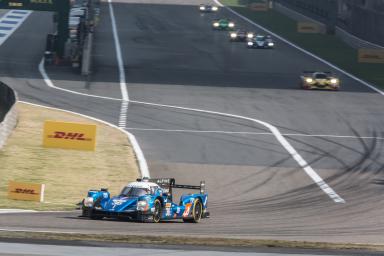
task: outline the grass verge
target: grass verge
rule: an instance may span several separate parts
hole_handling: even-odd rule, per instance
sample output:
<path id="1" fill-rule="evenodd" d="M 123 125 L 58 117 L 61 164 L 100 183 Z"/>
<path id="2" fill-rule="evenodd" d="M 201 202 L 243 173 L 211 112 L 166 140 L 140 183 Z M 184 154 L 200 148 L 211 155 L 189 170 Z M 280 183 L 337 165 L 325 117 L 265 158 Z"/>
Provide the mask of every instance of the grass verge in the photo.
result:
<path id="1" fill-rule="evenodd" d="M 324 59 L 331 63 L 348 72 L 368 82 L 381 88 L 384 88 L 384 64 L 357 63 L 357 50 L 351 47 L 336 36 L 335 35 L 315 34 L 305 34 L 297 32 L 297 22 L 290 18 L 272 9 L 266 12 L 260 12 L 252 11 L 243 3 L 247 2 L 243 0 L 220 0 L 221 3 L 228 6 L 240 14 L 252 20 L 266 28 L 283 37 L 293 43 Z"/>
<path id="2" fill-rule="evenodd" d="M 108 187 L 112 194 L 116 193 L 128 182 L 136 179 L 139 173 L 133 150 L 126 135 L 119 130 L 89 119 L 60 111 L 46 109 L 26 104 L 18 103 L 19 119 L 18 125 L 8 140 L 6 145 L 0 152 L 0 208 L 9 208 L 43 210 L 63 210 L 74 209 L 76 204 L 84 197 L 90 188 Z M 97 147 L 95 152 L 46 148 L 42 148 L 43 126 L 45 120 L 55 120 L 97 124 Z M 35 202 L 11 200 L 7 199 L 8 180 L 46 184 L 45 193 L 45 202 L 41 203 Z"/>
<path id="3" fill-rule="evenodd" d="M 0 238 L 15 239 L 51 240 L 62 241 L 94 241 L 118 243 L 139 244 L 162 245 L 180 245 L 203 246 L 228 247 L 246 247 L 250 248 L 263 247 L 267 247 L 301 249 L 316 249 L 339 250 L 352 250 L 356 251 L 360 250 L 379 251 L 384 251 L 384 245 L 354 244 L 330 243 L 275 240 L 249 239 L 223 238 L 198 237 L 188 236 L 165 236 L 143 235 L 92 234 L 64 233 L 30 232 L 14 231 L 0 231 Z"/>

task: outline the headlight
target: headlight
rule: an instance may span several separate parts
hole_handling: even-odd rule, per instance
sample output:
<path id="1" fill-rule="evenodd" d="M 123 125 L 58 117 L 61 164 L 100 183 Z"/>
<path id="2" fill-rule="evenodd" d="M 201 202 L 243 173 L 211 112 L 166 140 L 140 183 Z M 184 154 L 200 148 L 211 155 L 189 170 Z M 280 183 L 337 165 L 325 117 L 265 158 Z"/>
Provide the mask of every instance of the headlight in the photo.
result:
<path id="1" fill-rule="evenodd" d="M 232 38 L 236 38 L 237 36 L 237 34 L 235 33 L 231 33 L 230 36 Z"/>
<path id="2" fill-rule="evenodd" d="M 311 78 L 307 78 L 304 80 L 308 83 L 312 83 L 313 81 L 313 79 Z"/>
<path id="3" fill-rule="evenodd" d="M 274 43 L 270 42 L 269 44 L 268 42 L 268 46 L 274 46 Z"/>
<path id="4" fill-rule="evenodd" d="M 333 78 L 333 79 L 330 80 L 331 84 L 337 84 L 338 83 L 338 79 Z"/>
<path id="5" fill-rule="evenodd" d="M 86 207 L 92 207 L 94 202 L 94 201 L 93 197 L 86 197 L 84 200 L 83 205 Z"/>
<path id="6" fill-rule="evenodd" d="M 252 33 L 248 33 L 247 36 L 249 38 L 253 38 L 254 36 L 254 34 Z"/>
<path id="7" fill-rule="evenodd" d="M 137 210 L 140 211 L 146 211 L 148 209 L 148 205 L 147 201 L 138 201 L 137 206 Z"/>
<path id="8" fill-rule="evenodd" d="M 231 22 L 228 24 L 228 27 L 232 27 L 231 28 L 235 26 L 235 24 Z"/>
<path id="9" fill-rule="evenodd" d="M 214 28 L 215 27 L 218 27 L 220 25 L 218 24 L 220 23 L 217 22 L 213 23 Z"/>
<path id="10" fill-rule="evenodd" d="M 217 11 L 218 9 L 218 7 L 217 6 L 213 6 L 212 9 L 213 11 Z"/>
<path id="11" fill-rule="evenodd" d="M 200 6 L 200 10 L 205 10 L 205 7 L 204 6 Z"/>
<path id="12" fill-rule="evenodd" d="M 247 43 L 249 46 L 253 46 L 253 42 L 249 42 Z"/>

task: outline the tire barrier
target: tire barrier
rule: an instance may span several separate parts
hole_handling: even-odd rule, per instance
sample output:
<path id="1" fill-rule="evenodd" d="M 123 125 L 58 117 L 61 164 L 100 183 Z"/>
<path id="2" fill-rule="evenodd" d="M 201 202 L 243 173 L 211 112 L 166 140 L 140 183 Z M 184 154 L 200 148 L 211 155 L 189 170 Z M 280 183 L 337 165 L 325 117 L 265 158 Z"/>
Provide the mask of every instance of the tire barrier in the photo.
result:
<path id="1" fill-rule="evenodd" d="M 17 122 L 17 112 L 16 108 L 17 96 L 15 91 L 0 81 L 0 149 L 2 149 L 5 144 L 7 139 L 13 130 L 16 126 Z"/>

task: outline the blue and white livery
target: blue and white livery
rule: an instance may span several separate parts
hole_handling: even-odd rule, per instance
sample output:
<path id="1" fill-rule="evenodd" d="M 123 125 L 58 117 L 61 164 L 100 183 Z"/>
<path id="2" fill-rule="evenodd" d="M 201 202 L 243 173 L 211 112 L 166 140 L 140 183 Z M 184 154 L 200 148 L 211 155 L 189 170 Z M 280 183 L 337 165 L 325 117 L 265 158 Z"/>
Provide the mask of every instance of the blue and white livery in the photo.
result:
<path id="1" fill-rule="evenodd" d="M 181 219 L 185 222 L 190 222 L 197 223 L 203 218 L 208 218 L 207 205 L 208 195 L 205 191 L 205 184 L 202 180 L 200 186 L 184 185 L 175 184 L 175 178 L 167 178 L 153 179 L 143 178 L 131 183 L 124 187 L 118 196 L 111 197 L 107 189 L 95 190 L 90 190 L 87 196 L 82 203 L 82 216 L 94 219 L 101 219 L 105 217 L 118 218 L 125 218 L 145 222 L 152 222 L 157 223 L 164 220 Z M 180 198 L 179 203 L 174 203 L 172 191 L 174 188 L 185 189 L 199 190 L 199 193 L 189 194 L 183 194 Z"/>

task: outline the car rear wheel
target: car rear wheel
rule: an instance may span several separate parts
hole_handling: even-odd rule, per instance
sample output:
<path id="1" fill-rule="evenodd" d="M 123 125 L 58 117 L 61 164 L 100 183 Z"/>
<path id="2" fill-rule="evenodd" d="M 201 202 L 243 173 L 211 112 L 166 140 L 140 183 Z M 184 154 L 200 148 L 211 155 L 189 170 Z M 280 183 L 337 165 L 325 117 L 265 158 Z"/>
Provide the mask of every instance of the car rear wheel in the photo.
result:
<path id="1" fill-rule="evenodd" d="M 156 199 L 154 203 L 154 207 L 153 220 L 154 223 L 159 223 L 161 219 L 161 215 L 162 209 L 161 203 L 159 199 Z"/>
<path id="2" fill-rule="evenodd" d="M 184 222 L 197 223 L 201 220 L 202 216 L 203 208 L 201 201 L 199 199 L 195 199 L 194 204 L 193 202 L 192 213 L 192 217 L 188 218 L 184 218 L 183 220 Z"/>

